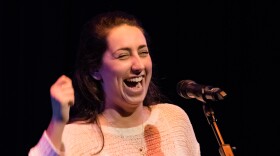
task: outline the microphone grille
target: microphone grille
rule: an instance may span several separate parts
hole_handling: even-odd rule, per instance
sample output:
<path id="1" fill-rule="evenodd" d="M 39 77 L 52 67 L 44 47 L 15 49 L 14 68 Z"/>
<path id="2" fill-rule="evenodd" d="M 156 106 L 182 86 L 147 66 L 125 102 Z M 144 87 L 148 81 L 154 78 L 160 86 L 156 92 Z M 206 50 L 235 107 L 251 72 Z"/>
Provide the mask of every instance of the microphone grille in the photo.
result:
<path id="1" fill-rule="evenodd" d="M 191 99 L 191 97 L 186 96 L 187 94 L 188 88 L 190 84 L 196 84 L 196 82 L 192 80 L 180 80 L 182 81 L 178 82 L 177 87 L 177 93 L 182 97 L 187 99 Z"/>

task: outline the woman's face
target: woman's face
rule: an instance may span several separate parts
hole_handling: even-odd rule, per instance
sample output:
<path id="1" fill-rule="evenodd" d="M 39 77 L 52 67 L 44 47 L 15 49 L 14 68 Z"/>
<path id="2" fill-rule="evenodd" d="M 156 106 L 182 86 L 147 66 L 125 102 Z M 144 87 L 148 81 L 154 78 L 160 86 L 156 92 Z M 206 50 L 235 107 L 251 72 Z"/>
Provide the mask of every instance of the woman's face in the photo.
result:
<path id="1" fill-rule="evenodd" d="M 105 93 L 105 107 L 119 107 L 123 108 L 128 107 L 136 107 L 143 103 L 143 101 L 146 95 L 151 78 L 152 74 L 152 62 L 147 45 L 146 40 L 142 32 L 139 28 L 132 26 L 125 25 L 121 25 L 110 30 L 107 39 L 108 47 L 103 56 L 102 64 L 98 72 L 99 76 L 102 81 L 103 88 Z"/>

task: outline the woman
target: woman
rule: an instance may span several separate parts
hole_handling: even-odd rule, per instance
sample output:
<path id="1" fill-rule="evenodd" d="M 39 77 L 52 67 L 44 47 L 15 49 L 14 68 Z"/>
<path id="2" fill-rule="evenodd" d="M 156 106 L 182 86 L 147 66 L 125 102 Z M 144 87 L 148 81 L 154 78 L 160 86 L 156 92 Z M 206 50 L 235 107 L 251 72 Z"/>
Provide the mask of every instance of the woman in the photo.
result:
<path id="1" fill-rule="evenodd" d="M 109 155 L 179 155 L 200 156 L 200 148 L 188 116 L 183 109 L 173 104 L 167 103 L 161 103 L 164 99 L 155 85 L 152 81 L 152 61 L 149 53 L 148 38 L 139 21 L 133 16 L 123 12 L 116 11 L 101 14 L 89 21 L 85 26 L 81 34 L 79 52 L 77 58 L 76 71 L 73 78 L 73 83 L 68 76 L 63 75 L 51 86 L 50 91 L 52 102 L 53 115 L 50 123 L 37 145 L 32 148 L 29 152 L 29 156 L 38 155 Z"/>

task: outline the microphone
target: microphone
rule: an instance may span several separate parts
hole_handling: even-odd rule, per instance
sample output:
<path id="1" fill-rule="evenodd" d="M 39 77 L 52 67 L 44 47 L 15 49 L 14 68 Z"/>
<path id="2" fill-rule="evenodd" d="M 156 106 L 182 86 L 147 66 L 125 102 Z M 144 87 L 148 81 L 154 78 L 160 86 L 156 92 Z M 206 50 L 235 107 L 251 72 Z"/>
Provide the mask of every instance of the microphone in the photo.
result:
<path id="1" fill-rule="evenodd" d="M 177 93 L 182 97 L 186 99 L 190 99 L 195 98 L 200 101 L 204 103 L 206 103 L 206 101 L 212 101 L 223 100 L 227 94 L 219 88 L 210 86 L 201 85 L 192 80 L 181 80 L 177 85 Z"/>

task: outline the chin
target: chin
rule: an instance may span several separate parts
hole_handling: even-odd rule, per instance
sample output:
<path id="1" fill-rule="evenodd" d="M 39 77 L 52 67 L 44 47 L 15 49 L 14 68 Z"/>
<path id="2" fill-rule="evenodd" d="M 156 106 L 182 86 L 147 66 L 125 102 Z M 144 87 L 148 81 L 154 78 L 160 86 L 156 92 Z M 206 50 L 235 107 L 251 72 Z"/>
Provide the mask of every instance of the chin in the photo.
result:
<path id="1" fill-rule="evenodd" d="M 134 99 L 130 99 L 132 98 L 128 99 L 127 98 L 126 102 L 131 105 L 137 106 L 142 104 L 144 100 L 143 98 L 139 99 L 140 98 Z"/>

